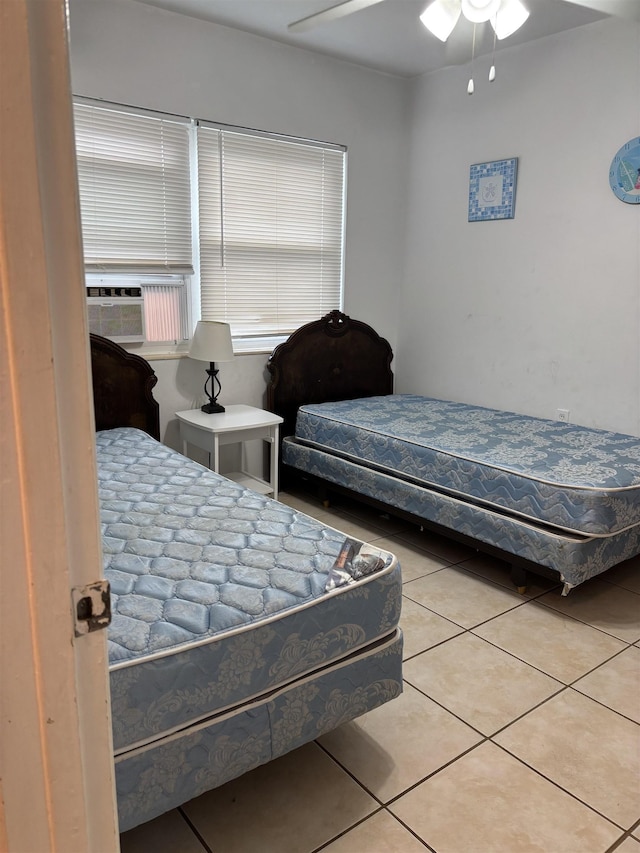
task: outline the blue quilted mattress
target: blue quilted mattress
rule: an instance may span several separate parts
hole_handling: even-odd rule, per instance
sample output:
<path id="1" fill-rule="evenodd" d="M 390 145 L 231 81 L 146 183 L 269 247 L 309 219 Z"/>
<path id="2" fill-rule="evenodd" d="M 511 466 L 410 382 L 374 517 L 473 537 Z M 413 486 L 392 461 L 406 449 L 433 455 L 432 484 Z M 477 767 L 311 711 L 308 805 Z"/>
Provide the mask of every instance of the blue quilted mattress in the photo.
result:
<path id="1" fill-rule="evenodd" d="M 390 637 L 398 624 L 401 600 L 400 566 L 390 553 L 369 548 L 367 554 L 376 556 L 367 573 L 335 571 L 344 550 L 345 535 L 269 498 L 249 490 L 205 468 L 133 428 L 120 428 L 96 434 L 105 576 L 111 584 L 113 618 L 108 634 L 114 741 L 116 755 L 222 715 Z"/>
<path id="2" fill-rule="evenodd" d="M 608 537 L 631 529 L 640 522 L 640 438 L 465 404 L 405 394 L 303 406 L 299 411 L 296 428 L 296 442 L 446 494 L 500 512 L 505 512 L 534 523 L 591 537 Z"/>

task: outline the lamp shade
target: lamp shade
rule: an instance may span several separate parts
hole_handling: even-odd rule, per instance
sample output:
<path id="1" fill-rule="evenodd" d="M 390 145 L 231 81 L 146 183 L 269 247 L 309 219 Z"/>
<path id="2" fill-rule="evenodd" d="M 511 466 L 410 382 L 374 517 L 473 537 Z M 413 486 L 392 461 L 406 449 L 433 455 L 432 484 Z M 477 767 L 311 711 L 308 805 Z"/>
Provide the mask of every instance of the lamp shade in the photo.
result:
<path id="1" fill-rule="evenodd" d="M 209 362 L 216 362 L 231 361 L 234 357 L 230 326 L 225 323 L 214 321 L 198 321 L 189 349 L 189 356 L 194 359 Z"/>

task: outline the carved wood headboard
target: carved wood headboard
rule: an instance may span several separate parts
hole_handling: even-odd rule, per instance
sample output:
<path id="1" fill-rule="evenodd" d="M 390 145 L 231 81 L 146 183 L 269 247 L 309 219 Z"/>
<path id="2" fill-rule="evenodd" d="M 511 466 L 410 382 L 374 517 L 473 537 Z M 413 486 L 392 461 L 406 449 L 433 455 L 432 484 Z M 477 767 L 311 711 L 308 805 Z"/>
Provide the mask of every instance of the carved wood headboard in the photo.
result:
<path id="1" fill-rule="evenodd" d="M 101 430 L 124 426 L 136 427 L 148 433 L 156 439 L 160 440 L 159 417 L 159 406 L 152 393 L 153 388 L 157 382 L 157 377 L 148 362 L 140 356 L 129 353 L 116 343 L 95 334 L 90 335 L 94 405 L 96 430 Z"/>
<path id="2" fill-rule="evenodd" d="M 390 367 L 393 356 L 389 343 L 367 324 L 353 319 L 337 310 L 300 328 L 275 349 L 267 365 L 271 376 L 267 389 L 267 408 L 285 418 L 281 432 L 283 436 L 293 434 L 297 410 L 301 405 L 389 394 L 393 392 L 393 374 Z"/>

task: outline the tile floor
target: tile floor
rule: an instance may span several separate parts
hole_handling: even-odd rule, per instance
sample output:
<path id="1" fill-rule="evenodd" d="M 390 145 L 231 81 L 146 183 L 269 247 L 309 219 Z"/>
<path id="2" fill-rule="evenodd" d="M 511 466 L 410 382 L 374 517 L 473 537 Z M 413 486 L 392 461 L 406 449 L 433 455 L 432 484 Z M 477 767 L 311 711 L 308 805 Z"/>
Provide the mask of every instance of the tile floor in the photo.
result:
<path id="1" fill-rule="evenodd" d="M 506 564 L 362 507 L 344 503 L 327 510 L 308 496 L 281 494 L 280 499 L 345 532 L 396 553 L 403 569 L 405 595 L 401 623 L 405 638 L 405 691 L 401 697 L 295 751 L 120 837 L 123 853 L 418 853 L 534 853 L 640 853 L 640 560 L 630 561 L 560 597 L 560 586 L 536 577 L 523 597 L 513 589 Z"/>

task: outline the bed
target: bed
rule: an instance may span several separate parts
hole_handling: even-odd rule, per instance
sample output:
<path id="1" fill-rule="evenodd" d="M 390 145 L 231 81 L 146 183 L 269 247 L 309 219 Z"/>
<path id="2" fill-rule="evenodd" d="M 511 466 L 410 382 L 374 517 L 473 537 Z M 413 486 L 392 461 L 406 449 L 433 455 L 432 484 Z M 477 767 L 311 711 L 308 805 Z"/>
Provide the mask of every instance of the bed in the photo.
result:
<path id="1" fill-rule="evenodd" d="M 393 393 L 392 352 L 388 343 L 366 324 L 335 311 L 304 326 L 274 350 L 269 365 L 268 408 L 284 417 L 281 459 L 283 483 L 295 473 L 310 483 L 358 498 L 508 561 L 517 587 L 524 591 L 530 571 L 562 581 L 564 594 L 577 585 L 640 552 L 640 438 L 418 395 Z"/>
<path id="2" fill-rule="evenodd" d="M 247 489 L 190 460 L 158 441 L 158 408 L 151 392 L 156 379 L 148 362 L 93 334 L 91 344 L 104 570 L 110 585 L 113 617 L 108 630 L 109 666 L 118 809 L 121 832 L 147 821 L 398 696 L 402 688 L 402 637 L 398 624 L 401 600 L 401 571 L 395 556 L 350 538 L 289 507 Z"/>

